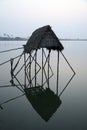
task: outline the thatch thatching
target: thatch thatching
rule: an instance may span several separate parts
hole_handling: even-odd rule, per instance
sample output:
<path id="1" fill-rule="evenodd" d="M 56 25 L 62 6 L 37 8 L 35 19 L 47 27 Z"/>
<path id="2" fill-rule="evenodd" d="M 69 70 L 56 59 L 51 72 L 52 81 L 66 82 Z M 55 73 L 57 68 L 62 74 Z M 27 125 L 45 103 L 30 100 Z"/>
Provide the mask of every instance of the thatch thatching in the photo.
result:
<path id="1" fill-rule="evenodd" d="M 50 26 L 48 25 L 43 27 L 42 27 L 34 31 L 24 47 L 25 52 L 29 53 L 30 52 L 33 50 L 40 49 L 40 48 L 44 48 L 56 50 L 60 50 L 60 52 L 63 48 L 63 47 L 59 40 L 55 34 L 52 30 Z"/>

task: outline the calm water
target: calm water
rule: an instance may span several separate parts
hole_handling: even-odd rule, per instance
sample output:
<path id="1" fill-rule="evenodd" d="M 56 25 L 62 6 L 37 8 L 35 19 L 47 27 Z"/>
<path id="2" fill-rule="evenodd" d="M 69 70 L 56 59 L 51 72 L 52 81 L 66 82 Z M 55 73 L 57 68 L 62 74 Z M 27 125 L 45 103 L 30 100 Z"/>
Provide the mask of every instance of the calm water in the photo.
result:
<path id="1" fill-rule="evenodd" d="M 67 58 L 69 62 L 75 70 L 76 74 L 75 76 L 70 83 L 67 88 L 61 96 L 60 99 L 62 100 L 62 104 L 61 105 L 53 115 L 48 122 L 45 122 L 35 110 L 27 99 L 25 95 L 15 100 L 2 105 L 3 106 L 3 110 L 0 109 L 0 130 L 59 130 L 87 130 L 87 57 L 86 59 L 87 53 L 87 42 L 73 41 L 74 42 L 67 41 L 63 41 L 62 43 L 64 47 L 63 53 Z M 60 54 L 60 63 L 59 82 L 60 92 L 64 86 L 65 85 L 72 74 L 71 70 L 68 67 L 62 56 Z M 1 103 L 11 98 L 18 96 L 22 94 L 16 87 L 4 87 L 2 88 L 0 87 L 0 104 Z M 8 63 L 1 66 L 0 67 L 0 85 L 1 86 L 10 85 L 10 82 L 9 82 L 11 78 L 10 73 L 10 62 L 8 62 Z M 9 49 L 14 48 L 20 47 L 26 43 L 27 42 L 12 42 L 1 42 L 0 40 L 0 51 Z M 18 51 L 13 51 L 8 53 L 4 53 L 0 54 L 0 63 L 1 63 L 10 59 L 22 53 L 22 50 L 16 50 Z M 55 56 L 55 52 L 51 52 L 51 65 L 53 69 L 54 73 L 56 73 L 55 64 L 54 65 L 56 59 Z M 50 85 L 51 89 L 55 92 L 56 88 L 54 87 L 55 85 L 55 76 L 50 81 Z M 21 74 L 21 81 L 22 79 L 23 78 Z"/>

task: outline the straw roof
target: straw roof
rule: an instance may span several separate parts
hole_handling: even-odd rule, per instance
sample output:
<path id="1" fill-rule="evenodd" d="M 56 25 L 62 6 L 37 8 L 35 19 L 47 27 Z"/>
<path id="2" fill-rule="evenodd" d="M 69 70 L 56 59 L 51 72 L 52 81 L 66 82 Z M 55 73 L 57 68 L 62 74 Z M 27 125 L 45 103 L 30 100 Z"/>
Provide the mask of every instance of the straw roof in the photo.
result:
<path id="1" fill-rule="evenodd" d="M 44 48 L 56 50 L 61 50 L 59 51 L 63 50 L 63 47 L 59 40 L 55 34 L 52 30 L 50 26 L 48 25 L 43 27 L 42 27 L 34 31 L 24 47 L 25 52 L 29 53 L 30 51 L 42 48 Z"/>

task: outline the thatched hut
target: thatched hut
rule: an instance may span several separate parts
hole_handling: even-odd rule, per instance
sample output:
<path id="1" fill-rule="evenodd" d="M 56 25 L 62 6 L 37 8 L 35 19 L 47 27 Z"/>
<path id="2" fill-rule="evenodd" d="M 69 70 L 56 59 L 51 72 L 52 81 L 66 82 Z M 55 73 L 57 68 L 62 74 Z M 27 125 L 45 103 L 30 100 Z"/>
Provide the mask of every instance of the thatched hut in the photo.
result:
<path id="1" fill-rule="evenodd" d="M 52 30 L 50 26 L 48 25 L 43 27 L 42 27 L 34 31 L 24 47 L 25 53 L 28 53 L 32 51 L 32 50 L 36 50 L 41 48 L 45 48 L 49 49 L 58 50 L 60 51 L 63 50 L 63 47 L 58 38 Z"/>

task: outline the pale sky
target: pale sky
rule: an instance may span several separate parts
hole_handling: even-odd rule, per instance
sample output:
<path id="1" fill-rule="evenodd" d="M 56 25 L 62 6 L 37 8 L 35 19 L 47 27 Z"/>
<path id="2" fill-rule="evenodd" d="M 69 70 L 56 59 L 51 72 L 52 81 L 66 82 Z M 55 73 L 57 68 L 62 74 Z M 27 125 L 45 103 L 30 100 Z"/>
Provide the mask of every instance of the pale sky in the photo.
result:
<path id="1" fill-rule="evenodd" d="M 59 38 L 87 38 L 87 0 L 0 0 L 0 35 L 3 35 L 3 33 L 6 33 L 10 35 L 13 34 L 13 36 L 19 36 L 26 37 L 31 35 L 34 30 L 40 27 L 47 25 L 51 25 L 52 28 L 56 34 Z"/>

